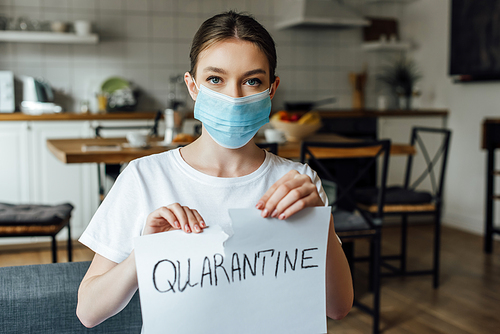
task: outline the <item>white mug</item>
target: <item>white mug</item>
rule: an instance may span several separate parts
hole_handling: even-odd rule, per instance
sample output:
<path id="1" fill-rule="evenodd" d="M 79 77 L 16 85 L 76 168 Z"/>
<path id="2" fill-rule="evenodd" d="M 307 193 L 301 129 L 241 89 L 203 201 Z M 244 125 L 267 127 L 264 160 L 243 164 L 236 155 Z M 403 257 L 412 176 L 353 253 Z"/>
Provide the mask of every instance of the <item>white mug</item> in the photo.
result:
<path id="1" fill-rule="evenodd" d="M 91 34 L 91 23 L 90 21 L 82 20 L 77 20 L 73 22 L 75 33 L 78 35 L 87 35 Z"/>
<path id="2" fill-rule="evenodd" d="M 128 132 L 126 135 L 127 140 L 129 143 L 131 147 L 143 147 L 147 145 L 148 143 L 148 136 L 139 132 Z"/>
<path id="3" fill-rule="evenodd" d="M 280 144 L 286 142 L 286 137 L 284 132 L 280 130 L 276 129 L 265 129 L 264 132 L 265 137 L 267 142 Z"/>

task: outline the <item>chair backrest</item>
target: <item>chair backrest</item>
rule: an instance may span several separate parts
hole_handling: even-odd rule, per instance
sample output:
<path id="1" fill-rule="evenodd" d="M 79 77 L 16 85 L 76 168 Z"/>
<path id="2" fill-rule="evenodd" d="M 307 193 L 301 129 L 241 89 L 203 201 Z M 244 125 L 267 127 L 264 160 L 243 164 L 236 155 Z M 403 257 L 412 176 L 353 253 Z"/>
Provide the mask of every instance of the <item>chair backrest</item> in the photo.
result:
<path id="1" fill-rule="evenodd" d="M 442 192 L 444 184 L 445 174 L 451 135 L 451 130 L 440 128 L 414 127 L 411 134 L 410 144 L 415 147 L 417 152 L 421 152 L 423 158 L 425 162 L 425 168 L 412 182 L 412 175 L 415 156 L 409 155 L 408 157 L 405 175 L 405 180 L 404 185 L 405 189 L 416 189 L 424 180 L 429 179 L 435 200 L 440 200 L 442 196 Z M 436 135 L 442 139 L 436 149 L 430 154 L 428 145 L 425 144 L 423 136 L 426 134 Z M 440 161 L 440 167 L 437 176 L 434 168 L 439 165 Z"/>
<path id="2" fill-rule="evenodd" d="M 316 171 L 322 180 L 327 180 L 333 182 L 337 185 L 337 196 L 332 206 L 336 205 L 342 200 L 346 200 L 366 219 L 369 224 L 375 223 L 379 225 L 383 217 L 383 210 L 390 150 L 390 140 L 382 140 L 378 141 L 342 142 L 337 143 L 319 142 L 313 142 L 303 141 L 301 147 L 301 163 L 308 162 Z M 380 180 L 377 205 L 377 211 L 371 214 L 365 210 L 355 201 L 354 192 L 355 188 L 358 183 L 371 169 L 377 162 L 380 157 L 382 160 L 380 174 Z M 331 149 L 330 151 L 332 155 L 328 157 L 328 161 L 333 161 L 349 159 L 359 159 L 364 162 L 355 173 L 353 178 L 348 180 L 340 179 L 343 175 L 336 175 L 323 163 L 323 159 L 316 158 L 315 152 L 326 154 L 325 148 Z"/>
<path id="3" fill-rule="evenodd" d="M 277 155 L 278 148 L 278 144 L 276 143 L 263 142 L 259 143 L 256 143 L 257 146 L 262 149 L 265 149 L 274 154 Z"/>
<path id="4" fill-rule="evenodd" d="M 156 113 L 153 125 L 152 126 L 148 125 L 125 126 L 97 126 L 95 129 L 95 137 L 100 138 L 102 137 L 102 130 L 149 130 L 148 136 L 154 137 L 158 136 L 158 127 L 159 121 L 162 116 L 162 112 L 161 110 Z"/>

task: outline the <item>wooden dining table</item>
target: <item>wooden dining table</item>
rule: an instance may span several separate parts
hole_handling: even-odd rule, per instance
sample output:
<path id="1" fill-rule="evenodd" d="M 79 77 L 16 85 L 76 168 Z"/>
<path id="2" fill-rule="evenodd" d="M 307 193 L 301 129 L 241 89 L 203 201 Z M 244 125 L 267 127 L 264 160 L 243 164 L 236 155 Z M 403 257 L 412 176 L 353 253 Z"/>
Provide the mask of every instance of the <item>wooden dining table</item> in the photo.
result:
<path id="1" fill-rule="evenodd" d="M 150 155 L 164 152 L 189 143 L 173 143 L 166 146 L 163 142 L 163 138 L 158 138 L 152 138 L 147 147 L 131 147 L 125 138 L 88 138 L 66 139 L 48 139 L 47 142 L 48 149 L 54 154 L 57 159 L 66 164 L 87 163 L 96 163 L 98 171 L 98 185 L 99 199 L 101 203 L 104 198 L 105 194 L 103 183 L 104 172 L 106 164 L 118 164 L 127 163 L 135 159 Z M 367 157 L 376 155 L 380 148 L 376 147 L 357 149 L 348 149 L 315 147 L 310 149 L 316 158 L 344 158 Z M 278 155 L 285 158 L 292 159 L 296 159 L 300 158 L 301 142 L 287 142 L 282 144 L 278 145 Z M 346 137 L 334 134 L 317 134 L 307 138 L 308 141 L 321 142 L 347 142 L 360 141 L 360 139 Z M 391 145 L 391 155 L 413 155 L 415 151 L 414 147 L 406 144 L 397 144 L 395 143 Z M 265 142 L 266 139 L 257 137 L 255 142 Z"/>
<path id="2" fill-rule="evenodd" d="M 188 143 L 175 143 L 168 145 L 164 145 L 161 137 L 151 140 L 147 147 L 134 148 L 129 146 L 125 138 L 89 138 L 67 139 L 47 139 L 47 145 L 50 151 L 62 162 L 67 164 L 82 163 L 95 163 L 116 164 L 129 162 L 135 159 L 152 154 L 161 153 Z M 379 151 L 377 147 L 352 150 L 354 149 L 314 148 L 313 154 L 318 158 L 336 158 L 363 157 L 375 155 Z M 288 142 L 278 145 L 278 155 L 285 158 L 296 159 L 300 158 L 300 142 Z M 349 138 L 334 134 L 317 134 L 307 138 L 308 141 L 329 142 L 348 142 L 359 141 L 359 139 Z M 411 155 L 415 154 L 415 149 L 412 145 L 393 143 L 391 146 L 391 155 Z M 255 141 L 262 142 L 266 140 L 257 137 Z"/>

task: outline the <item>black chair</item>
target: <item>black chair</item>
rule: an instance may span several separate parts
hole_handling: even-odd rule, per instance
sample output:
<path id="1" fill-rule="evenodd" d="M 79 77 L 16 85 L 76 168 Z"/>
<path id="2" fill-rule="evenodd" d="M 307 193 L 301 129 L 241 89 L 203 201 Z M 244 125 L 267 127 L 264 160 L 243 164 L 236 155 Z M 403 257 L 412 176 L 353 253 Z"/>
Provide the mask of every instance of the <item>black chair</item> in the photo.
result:
<path id="1" fill-rule="evenodd" d="M 408 156 L 404 184 L 403 186 L 393 186 L 387 187 L 385 196 L 384 215 L 398 215 L 402 216 L 401 227 L 400 253 L 393 256 L 383 256 L 382 266 L 391 272 L 381 274 L 385 276 L 433 275 L 433 288 L 439 287 L 439 268 L 441 223 L 442 201 L 446 167 L 451 134 L 450 130 L 439 128 L 413 127 L 410 142 L 421 153 L 426 165 L 424 171 L 411 183 L 414 159 L 412 155 Z M 407 270 L 407 261 L 408 215 L 428 215 L 434 215 L 434 230 L 433 263 L 432 270 Z M 364 209 L 373 212 L 377 210 L 376 202 L 379 189 L 373 187 L 356 190 L 356 200 L 362 204 Z M 423 140 L 423 135 L 438 136 L 441 141 L 432 158 L 429 154 L 428 149 Z M 429 177 L 432 188 L 432 192 L 416 190 L 418 186 Z M 438 178 L 435 174 L 434 168 L 439 165 L 441 160 Z M 387 261 L 399 261 L 399 267 L 392 265 Z"/>
<path id="2" fill-rule="evenodd" d="M 66 203 L 59 205 L 35 205 L 31 204 L 19 205 L 0 203 L 0 237 L 17 237 L 40 236 L 50 236 L 52 239 L 52 262 L 57 263 L 57 248 L 56 235 L 65 227 L 67 227 L 68 235 L 67 249 L 68 253 L 68 261 L 72 262 L 72 245 L 70 220 L 73 207 L 70 203 Z"/>
<path id="3" fill-rule="evenodd" d="M 265 149 L 270 152 L 276 155 L 277 155 L 278 148 L 278 144 L 277 143 L 261 142 L 260 143 L 256 143 L 257 146 L 262 149 Z"/>
<path id="4" fill-rule="evenodd" d="M 337 187 L 337 198 L 331 203 L 335 229 L 337 234 L 341 238 L 343 248 L 350 265 L 351 271 L 354 277 L 355 270 L 354 262 L 361 261 L 369 261 L 369 271 L 370 289 L 373 293 L 373 302 L 371 306 L 361 303 L 356 297 L 353 305 L 373 316 L 373 333 L 379 333 L 380 321 L 380 271 L 381 225 L 383 216 L 384 196 L 390 149 L 390 140 L 381 141 L 338 143 L 312 142 L 303 142 L 301 148 L 301 162 L 308 162 L 312 168 L 316 170 L 323 182 L 334 182 Z M 359 181 L 368 174 L 377 163 L 379 156 L 382 160 L 380 174 L 380 191 L 378 195 L 378 210 L 374 212 L 369 212 L 361 208 L 354 199 L 354 190 Z M 328 161 L 329 166 L 336 161 L 341 162 L 346 159 L 358 159 L 362 162 L 353 179 L 343 180 L 343 175 L 337 175 L 323 162 Z M 370 240 L 370 257 L 356 257 L 354 253 L 354 241 L 362 238 Z M 338 154 L 339 158 L 330 158 L 324 161 L 315 157 L 314 148 L 333 148 Z M 341 205 L 348 202 L 347 209 Z"/>
<path id="5" fill-rule="evenodd" d="M 159 121 L 163 115 L 161 110 L 156 113 L 153 125 L 119 126 L 97 126 L 95 129 L 95 138 L 103 138 L 103 134 L 102 131 L 131 130 L 149 130 L 148 136 L 153 137 L 158 137 L 158 127 Z M 104 200 L 105 194 L 102 170 L 104 170 L 104 175 L 110 177 L 114 182 L 121 172 L 122 164 L 97 164 L 98 172 L 98 178 L 99 198 L 101 202 Z"/>
<path id="6" fill-rule="evenodd" d="M 494 201 L 500 200 L 500 195 L 495 195 L 495 177 L 500 175 L 500 170 L 495 170 L 495 150 L 500 149 L 500 119 L 485 119 L 483 123 L 483 139 L 482 148 L 487 150 L 487 168 L 486 187 L 485 228 L 484 251 L 487 253 L 492 253 L 493 249 L 493 239 L 495 234 L 500 234 L 500 228 L 494 226 Z"/>

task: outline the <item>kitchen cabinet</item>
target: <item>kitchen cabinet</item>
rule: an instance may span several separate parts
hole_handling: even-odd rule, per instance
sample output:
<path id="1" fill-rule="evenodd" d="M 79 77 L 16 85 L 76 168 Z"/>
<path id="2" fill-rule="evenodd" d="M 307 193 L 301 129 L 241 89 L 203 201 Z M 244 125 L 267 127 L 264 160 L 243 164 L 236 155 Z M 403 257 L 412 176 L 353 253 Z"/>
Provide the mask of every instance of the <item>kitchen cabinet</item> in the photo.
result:
<path id="1" fill-rule="evenodd" d="M 0 202 L 26 203 L 30 201 L 29 190 L 30 176 L 29 171 L 29 167 L 31 163 L 31 159 L 29 154 L 28 137 L 28 132 L 29 122 L 10 122 L 8 123 L 0 123 Z"/>
<path id="2" fill-rule="evenodd" d="M 96 126 L 124 126 L 153 124 L 153 120 L 81 120 L 76 121 L 22 121 L 0 122 L 0 201 L 10 203 L 21 203 L 54 204 L 66 202 L 72 203 L 75 207 L 71 222 L 73 238 L 78 238 L 86 227 L 97 207 L 99 202 L 98 196 L 97 169 L 95 164 L 65 164 L 59 161 L 48 149 L 46 145 L 47 139 L 71 138 L 85 138 L 94 137 L 94 130 Z M 41 237 L 0 239 L 0 244 L 23 243 L 45 241 L 50 239 Z M 124 137 L 127 130 L 120 130 L 112 135 L 116 137 Z M 66 235 L 63 230 L 60 234 L 62 240 Z"/>
<path id="3" fill-rule="evenodd" d="M 50 138 L 54 139 L 61 138 L 86 138 L 92 136 L 90 122 L 68 122 L 32 122 L 29 135 L 30 144 L 32 148 L 31 181 L 31 202 L 47 204 L 54 204 L 66 202 L 72 203 L 75 208 L 72 215 L 72 224 L 74 237 L 78 237 L 86 226 L 97 206 L 97 192 L 95 171 L 88 165 L 79 164 L 75 165 L 66 165 L 60 162 L 48 149 L 45 141 Z"/>
<path id="4" fill-rule="evenodd" d="M 91 182 L 96 178 L 89 166 L 85 165 L 66 166 L 57 160 L 46 147 L 46 138 L 74 138 L 91 136 L 90 122 L 28 122 L 6 122 L 0 123 L 0 153 L 2 158 L 0 164 L 1 173 L 0 178 L 0 201 L 10 203 L 56 204 L 66 202 L 72 203 L 75 207 L 72 218 L 73 236 L 77 237 L 85 227 L 97 205 L 97 189 L 96 182 Z M 35 237 L 31 238 L 0 238 L 0 244 L 35 242 L 49 240 L 48 238 Z M 67 235 L 62 231 L 61 237 Z"/>

